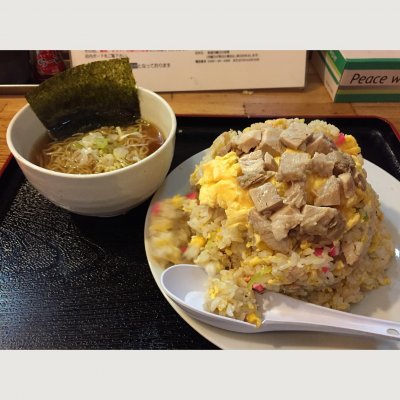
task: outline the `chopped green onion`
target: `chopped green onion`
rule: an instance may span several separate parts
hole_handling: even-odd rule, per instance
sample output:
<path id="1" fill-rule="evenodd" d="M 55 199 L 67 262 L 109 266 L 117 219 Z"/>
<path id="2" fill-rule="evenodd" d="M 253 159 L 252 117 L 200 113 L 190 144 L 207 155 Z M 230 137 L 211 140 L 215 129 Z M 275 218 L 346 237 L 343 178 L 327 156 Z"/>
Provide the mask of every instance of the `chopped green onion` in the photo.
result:
<path id="1" fill-rule="evenodd" d="M 107 147 L 108 143 L 108 140 L 106 138 L 102 137 L 99 137 L 94 140 L 94 146 L 99 149 L 103 149 Z"/>
<path id="2" fill-rule="evenodd" d="M 367 212 L 365 210 L 361 210 L 360 214 L 361 216 L 362 221 L 367 221 L 369 220 L 369 216 Z"/>

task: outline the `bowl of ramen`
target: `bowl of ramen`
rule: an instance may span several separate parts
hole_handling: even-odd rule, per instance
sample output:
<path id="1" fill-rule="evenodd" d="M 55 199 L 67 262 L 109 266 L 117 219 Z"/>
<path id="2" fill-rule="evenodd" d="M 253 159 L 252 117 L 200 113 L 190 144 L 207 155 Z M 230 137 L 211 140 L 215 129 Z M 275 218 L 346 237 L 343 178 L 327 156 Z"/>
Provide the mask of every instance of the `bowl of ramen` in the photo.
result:
<path id="1" fill-rule="evenodd" d="M 45 197 L 58 206 L 75 213 L 83 215 L 106 217 L 119 215 L 125 213 L 150 197 L 163 182 L 170 167 L 174 151 L 176 128 L 176 117 L 170 105 L 159 95 L 145 88 L 137 87 L 137 94 L 140 106 L 140 118 L 128 124 L 116 124 L 101 126 L 89 131 L 75 133 L 59 140 L 52 140 L 47 129 L 28 103 L 14 117 L 9 124 L 6 135 L 8 147 L 28 181 Z"/>

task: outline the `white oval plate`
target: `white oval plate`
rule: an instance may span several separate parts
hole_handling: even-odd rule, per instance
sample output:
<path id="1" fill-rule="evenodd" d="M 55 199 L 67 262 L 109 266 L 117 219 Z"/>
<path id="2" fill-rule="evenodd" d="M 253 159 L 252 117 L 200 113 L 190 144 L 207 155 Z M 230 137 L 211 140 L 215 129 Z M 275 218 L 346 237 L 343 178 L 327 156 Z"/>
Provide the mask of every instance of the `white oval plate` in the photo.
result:
<path id="1" fill-rule="evenodd" d="M 400 349 L 400 342 L 334 334 L 306 332 L 277 332 L 250 334 L 244 334 L 227 331 L 207 325 L 192 318 L 166 296 L 160 285 L 160 276 L 163 270 L 151 256 L 147 239 L 147 233 L 151 208 L 155 202 L 171 197 L 176 194 L 185 194 L 190 191 L 189 176 L 193 172 L 195 165 L 199 163 L 206 151 L 202 151 L 186 160 L 172 171 L 167 177 L 164 183 L 154 195 L 148 210 L 145 223 L 145 251 L 151 271 L 158 286 L 167 300 L 176 311 L 191 327 L 208 340 L 222 349 L 364 349 Z M 396 250 L 396 256 L 392 259 L 388 275 L 392 281 L 390 285 L 379 288 L 367 293 L 360 303 L 352 307 L 351 312 L 368 316 L 396 321 L 400 321 L 400 182 L 381 168 L 365 159 L 365 166 L 368 176 L 368 180 L 379 195 L 386 223 L 394 239 Z"/>

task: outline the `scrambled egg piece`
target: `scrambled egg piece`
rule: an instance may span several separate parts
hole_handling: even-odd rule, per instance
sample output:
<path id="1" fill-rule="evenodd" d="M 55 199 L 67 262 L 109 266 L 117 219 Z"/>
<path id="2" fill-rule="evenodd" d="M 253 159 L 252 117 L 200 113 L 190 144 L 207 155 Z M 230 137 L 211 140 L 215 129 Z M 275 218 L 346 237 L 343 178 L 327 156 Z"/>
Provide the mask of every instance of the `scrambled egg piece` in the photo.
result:
<path id="1" fill-rule="evenodd" d="M 247 216 L 249 211 L 253 206 L 252 201 L 247 191 L 241 188 L 236 178 L 241 174 L 241 170 L 237 154 L 232 151 L 223 157 L 219 156 L 202 165 L 202 175 L 196 184 L 200 184 L 199 199 L 199 203 L 214 208 L 219 207 L 224 208 L 227 216 L 227 225 L 247 224 Z"/>
<path id="2" fill-rule="evenodd" d="M 206 243 L 206 239 L 203 237 L 198 235 L 193 235 L 189 244 L 192 245 L 200 247 L 203 247 Z"/>
<path id="3" fill-rule="evenodd" d="M 339 149 L 351 155 L 358 155 L 361 151 L 361 150 L 355 138 L 351 135 L 345 135 L 345 138 L 344 143 L 340 144 L 337 145 Z"/>
<path id="4" fill-rule="evenodd" d="M 256 313 L 251 313 L 246 316 L 246 322 L 248 322 L 252 324 L 256 325 L 256 327 L 259 327 L 261 324 L 261 320 L 259 316 L 258 317 Z"/>
<path id="5" fill-rule="evenodd" d="M 326 183 L 327 179 L 328 178 L 322 177 L 316 173 L 311 173 L 307 178 L 305 190 L 306 190 L 307 200 L 307 202 L 312 204 L 320 188 Z"/>
<path id="6" fill-rule="evenodd" d="M 349 207 L 351 208 L 343 208 L 340 210 L 343 217 L 345 218 L 346 222 L 346 231 L 348 231 L 357 224 L 360 220 L 360 215 L 354 207 Z"/>
<path id="7" fill-rule="evenodd" d="M 213 286 L 209 287 L 208 292 L 209 296 L 211 299 L 215 299 L 219 292 L 219 290 L 217 286 L 215 285 L 211 285 Z"/>
<path id="8" fill-rule="evenodd" d="M 284 196 L 286 191 L 289 187 L 289 185 L 285 182 L 276 180 L 275 175 L 268 180 L 272 185 L 274 185 L 277 190 L 278 194 L 283 197 Z"/>
<path id="9" fill-rule="evenodd" d="M 267 121 L 265 122 L 272 126 L 277 128 L 286 129 L 292 121 L 293 122 L 304 122 L 304 119 L 295 118 L 293 119 L 280 118 L 278 119 Z"/>
<path id="10" fill-rule="evenodd" d="M 301 250 L 305 250 L 311 247 L 311 243 L 305 240 L 302 240 L 300 244 L 300 248 Z"/>
<path id="11" fill-rule="evenodd" d="M 253 256 L 255 257 L 246 258 L 248 259 L 244 260 L 244 265 L 249 265 L 247 266 L 253 267 L 260 264 L 263 264 L 263 259 L 262 259 L 258 256 Z"/>

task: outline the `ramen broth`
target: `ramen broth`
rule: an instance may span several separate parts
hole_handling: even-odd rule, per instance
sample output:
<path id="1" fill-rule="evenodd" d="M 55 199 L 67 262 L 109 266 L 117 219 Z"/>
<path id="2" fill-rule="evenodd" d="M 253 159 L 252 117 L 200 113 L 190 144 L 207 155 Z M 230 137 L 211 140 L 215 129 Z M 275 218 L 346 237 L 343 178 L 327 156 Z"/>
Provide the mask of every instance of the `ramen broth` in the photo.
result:
<path id="1" fill-rule="evenodd" d="M 164 138 L 160 130 L 153 124 L 141 118 L 131 125 L 112 127 L 103 127 L 84 133 L 78 133 L 66 139 L 57 141 L 52 140 L 47 133 L 39 139 L 34 148 L 31 158 L 32 162 L 40 166 L 54 171 L 75 174 L 94 174 L 108 172 L 134 164 L 155 152 L 164 143 Z"/>

